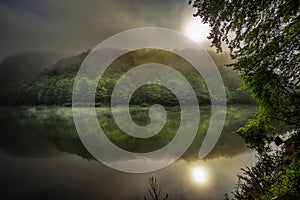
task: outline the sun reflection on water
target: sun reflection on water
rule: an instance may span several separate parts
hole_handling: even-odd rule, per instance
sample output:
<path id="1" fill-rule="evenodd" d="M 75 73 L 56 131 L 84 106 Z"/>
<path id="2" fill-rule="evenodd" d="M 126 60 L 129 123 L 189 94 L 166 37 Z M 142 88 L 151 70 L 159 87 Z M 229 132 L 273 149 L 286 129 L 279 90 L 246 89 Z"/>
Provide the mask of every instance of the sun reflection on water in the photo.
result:
<path id="1" fill-rule="evenodd" d="M 206 168 L 202 166 L 196 166 L 191 169 L 191 173 L 193 180 L 197 183 L 202 184 L 206 184 L 208 181 L 208 172 Z"/>

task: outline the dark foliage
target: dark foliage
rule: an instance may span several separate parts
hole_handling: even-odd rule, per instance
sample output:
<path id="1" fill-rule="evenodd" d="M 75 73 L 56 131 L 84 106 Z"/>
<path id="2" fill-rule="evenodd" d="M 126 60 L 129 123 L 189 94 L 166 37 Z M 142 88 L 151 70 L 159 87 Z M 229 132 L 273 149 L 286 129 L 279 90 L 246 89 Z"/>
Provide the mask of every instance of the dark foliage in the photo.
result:
<path id="1" fill-rule="evenodd" d="M 227 0 L 216 1 L 212 0 L 196 0 L 190 2 L 197 10 L 194 16 L 199 16 L 204 23 L 208 23 L 212 28 L 209 38 L 212 42 L 212 46 L 216 47 L 217 52 L 222 52 L 222 45 L 226 44 L 236 62 L 229 65 L 239 72 L 243 83 L 242 87 L 248 90 L 259 105 L 259 109 L 256 119 L 251 120 L 243 127 L 237 131 L 251 147 L 256 149 L 258 153 L 258 161 L 254 166 L 246 168 L 234 193 L 236 199 L 299 199 L 299 184 L 300 176 L 299 150 L 298 146 L 300 125 L 300 49 L 300 12 L 298 0 L 249 1 Z M 288 141 L 283 144 L 282 150 L 272 153 L 269 148 L 272 141 L 278 134 L 285 135 L 292 133 L 294 134 Z"/>

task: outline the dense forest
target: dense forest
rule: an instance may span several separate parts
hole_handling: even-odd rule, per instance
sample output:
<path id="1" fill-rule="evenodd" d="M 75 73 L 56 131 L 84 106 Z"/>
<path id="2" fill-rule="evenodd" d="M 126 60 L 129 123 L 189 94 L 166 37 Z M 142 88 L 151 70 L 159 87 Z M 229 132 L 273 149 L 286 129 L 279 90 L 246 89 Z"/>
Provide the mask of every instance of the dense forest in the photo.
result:
<path id="1" fill-rule="evenodd" d="M 201 18 L 202 22 L 211 25 L 210 39 L 217 52 L 222 52 L 224 46 L 228 47 L 235 62 L 230 65 L 240 73 L 244 88 L 248 90 L 258 104 L 259 108 L 255 118 L 251 120 L 237 131 L 251 148 L 256 149 L 258 162 L 243 169 L 243 174 L 239 176 L 239 180 L 233 193 L 235 199 L 264 199 L 300 199 L 300 150 L 299 146 L 300 128 L 300 56 L 300 2 L 296 0 L 257 1 L 253 0 L 245 1 L 218 1 L 210 0 L 204 1 L 196 0 L 188 2 L 197 10 L 194 16 Z"/>
<path id="2" fill-rule="evenodd" d="M 90 51 L 89 50 L 78 55 L 62 59 L 52 65 L 48 57 L 36 55 L 38 62 L 27 63 L 24 59 L 17 59 L 21 56 L 12 56 L 4 59 L 1 64 L 1 68 L 6 69 L 14 62 L 15 74 L 8 71 L 1 72 L 2 78 L 1 89 L 1 105 L 56 105 L 71 106 L 72 98 L 73 86 L 76 74 L 81 64 Z M 122 75 L 129 70 L 134 67 L 148 62 L 164 64 L 173 67 L 186 77 L 192 86 L 197 96 L 199 104 L 210 104 L 210 96 L 204 81 L 192 66 L 184 59 L 174 54 L 160 50 L 141 50 L 130 52 L 120 57 L 114 61 L 100 79 L 98 83 L 96 81 L 85 78 L 81 78 L 79 86 L 85 88 L 92 84 L 97 84 L 96 99 L 96 106 L 109 105 L 111 96 L 114 86 Z M 228 53 L 218 54 L 211 51 L 208 52 L 215 62 L 218 67 L 224 82 L 227 95 L 228 104 L 254 104 L 248 92 L 238 89 L 241 83 L 237 73 L 225 66 L 225 63 L 230 62 L 230 57 Z M 156 84 L 149 83 L 136 90 L 133 95 L 130 103 L 133 105 L 144 105 L 156 103 L 168 106 L 175 106 L 179 103 L 171 91 L 164 87 Z M 181 85 L 173 80 L 167 80 L 175 84 Z M 119 51 L 113 49 L 109 51 Z M 6 77 L 14 77 L 9 79 Z"/>

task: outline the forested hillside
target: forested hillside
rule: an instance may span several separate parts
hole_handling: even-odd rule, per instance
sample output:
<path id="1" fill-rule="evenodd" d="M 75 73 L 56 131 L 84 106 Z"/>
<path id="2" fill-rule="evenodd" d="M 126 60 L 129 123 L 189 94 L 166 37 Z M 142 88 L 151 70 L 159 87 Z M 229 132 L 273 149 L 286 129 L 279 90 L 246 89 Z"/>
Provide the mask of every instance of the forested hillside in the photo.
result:
<path id="1" fill-rule="evenodd" d="M 0 63 L 0 105 L 10 104 L 14 102 L 16 94 L 16 88 L 23 82 L 32 80 L 33 77 L 37 77 L 44 70 L 52 66 L 56 63 L 58 59 L 62 58 L 64 55 L 58 53 L 40 52 L 24 52 L 26 53 L 21 53 L 5 57 Z"/>
<path id="2" fill-rule="evenodd" d="M 82 62 L 88 54 L 89 50 L 76 56 L 71 57 L 59 60 L 57 63 L 47 67 L 36 67 L 42 65 L 35 62 L 31 63 L 30 67 L 20 71 L 18 76 L 21 77 L 23 73 L 25 78 L 14 77 L 19 79 L 18 84 L 8 85 L 9 90 L 1 90 L 2 101 L 2 105 L 59 105 L 70 106 L 72 98 L 73 85 L 76 74 Z M 130 52 L 122 56 L 113 62 L 100 79 L 98 83 L 94 80 L 83 78 L 80 81 L 80 86 L 85 87 L 91 84 L 98 84 L 96 95 L 96 105 L 109 105 L 112 92 L 114 86 L 122 74 L 134 67 L 142 64 L 154 62 L 172 66 L 187 78 L 196 92 L 197 97 L 200 104 L 210 104 L 210 97 L 206 87 L 205 83 L 201 77 L 186 60 L 174 54 L 160 50 L 140 50 L 138 51 Z M 244 91 L 238 91 L 237 89 L 240 85 L 240 80 L 237 74 L 231 69 L 223 65 L 229 62 L 230 58 L 229 54 L 225 53 L 219 55 L 209 50 L 209 53 L 217 65 L 221 73 L 226 88 L 228 103 L 232 104 L 253 103 L 248 93 Z M 131 104 L 145 105 L 154 103 L 158 103 L 169 106 L 174 106 L 178 103 L 174 95 L 167 88 L 154 84 L 148 84 L 138 89 L 134 94 L 131 100 Z M 5 58 L 2 62 L 0 71 L 7 68 Z M 5 80 L 2 87 L 5 88 L 5 84 L 10 81 Z M 108 51 L 118 51 L 120 50 L 109 49 Z M 174 84 L 180 84 L 173 80 L 168 80 L 174 82 Z M 19 64 L 18 68 L 22 68 L 22 64 Z M 5 72 L 1 74 L 5 76 Z"/>

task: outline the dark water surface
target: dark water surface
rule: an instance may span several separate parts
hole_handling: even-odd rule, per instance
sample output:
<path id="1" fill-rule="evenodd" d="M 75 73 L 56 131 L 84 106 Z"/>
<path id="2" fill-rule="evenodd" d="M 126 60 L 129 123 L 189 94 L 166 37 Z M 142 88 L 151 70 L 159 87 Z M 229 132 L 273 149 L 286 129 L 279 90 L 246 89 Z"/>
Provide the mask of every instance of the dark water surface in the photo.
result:
<path id="1" fill-rule="evenodd" d="M 111 200 L 142 199 L 147 193 L 149 177 L 154 176 L 158 179 L 159 184 L 162 188 L 162 193 L 169 193 L 169 199 L 223 199 L 225 193 L 230 193 L 237 181 L 236 175 L 241 172 L 240 168 L 255 161 L 254 152 L 250 151 L 239 137 L 232 132 L 245 123 L 255 112 L 256 107 L 246 107 L 234 106 L 228 108 L 227 119 L 221 137 L 211 153 L 203 160 L 198 160 L 198 153 L 210 118 L 209 107 L 201 109 L 201 122 L 198 133 L 193 143 L 184 155 L 172 165 L 156 172 L 143 174 L 131 174 L 120 172 L 105 166 L 93 158 L 85 148 L 78 137 L 74 124 L 71 108 L 1 108 L 0 118 L 1 122 L 0 159 L 1 199 L 102 199 Z M 164 132 L 153 138 L 143 141 L 124 135 L 116 126 L 108 108 L 98 108 L 96 112 L 100 114 L 99 121 L 109 138 L 119 146 L 129 151 L 136 152 L 146 152 L 157 149 L 168 143 L 178 128 L 178 112 L 175 108 L 168 111 L 168 120 Z M 132 108 L 132 117 L 135 122 L 142 125 L 149 123 L 146 109 Z M 158 159 L 167 159 L 162 156 Z"/>

